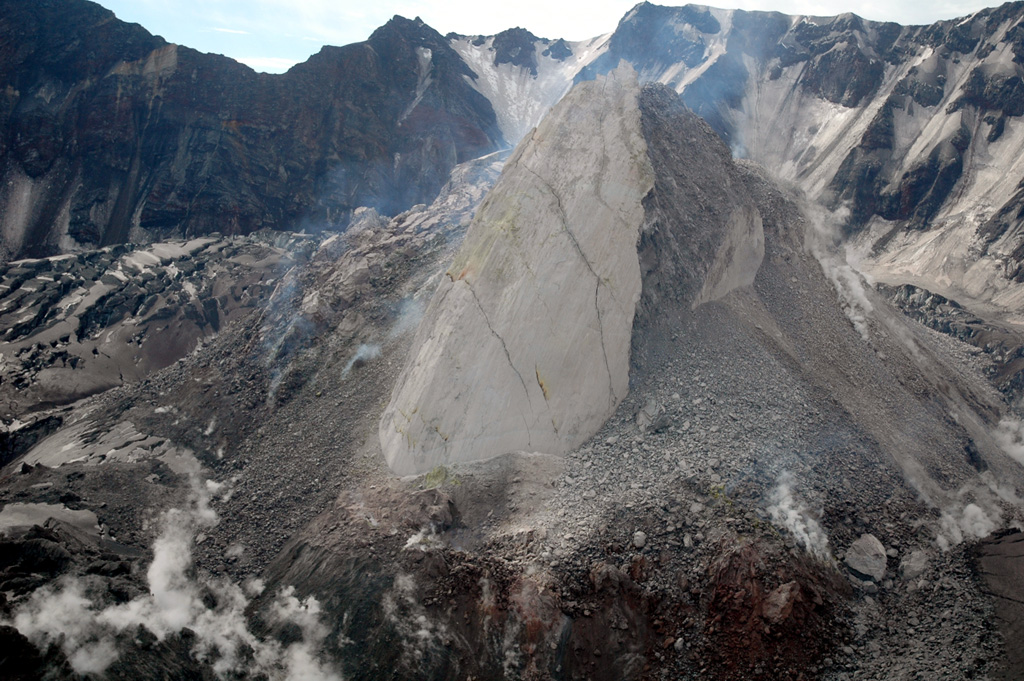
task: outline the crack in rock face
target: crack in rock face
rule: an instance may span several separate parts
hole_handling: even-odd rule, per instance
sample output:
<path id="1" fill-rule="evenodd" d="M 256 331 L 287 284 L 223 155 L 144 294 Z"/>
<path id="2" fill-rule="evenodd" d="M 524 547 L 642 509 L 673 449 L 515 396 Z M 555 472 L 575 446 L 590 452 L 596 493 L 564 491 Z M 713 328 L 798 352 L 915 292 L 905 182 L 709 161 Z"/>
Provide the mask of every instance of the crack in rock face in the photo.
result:
<path id="1" fill-rule="evenodd" d="M 630 345 L 634 315 L 642 284 L 636 245 L 644 216 L 643 199 L 653 187 L 653 173 L 641 127 L 636 74 L 627 65 L 599 80 L 576 87 L 517 149 L 495 187 L 480 208 L 462 246 L 428 308 L 408 360 L 380 421 L 379 434 L 384 454 L 393 471 L 400 474 L 423 472 L 441 464 L 485 459 L 511 451 L 539 451 L 562 455 L 596 432 L 628 392 Z M 537 382 L 522 380 L 527 374 L 538 376 Z"/>

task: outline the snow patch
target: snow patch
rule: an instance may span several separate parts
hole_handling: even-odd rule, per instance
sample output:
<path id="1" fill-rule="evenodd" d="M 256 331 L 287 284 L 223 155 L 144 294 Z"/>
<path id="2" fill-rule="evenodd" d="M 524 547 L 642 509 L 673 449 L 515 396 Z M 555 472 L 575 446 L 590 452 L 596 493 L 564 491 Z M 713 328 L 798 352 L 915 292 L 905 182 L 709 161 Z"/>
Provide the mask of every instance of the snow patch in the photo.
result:
<path id="1" fill-rule="evenodd" d="M 578 72 L 606 51 L 611 33 L 588 40 L 566 43 L 573 53 L 562 62 L 542 53 L 548 46 L 539 41 L 535 44 L 537 71 L 536 77 L 528 69 L 507 63 L 494 66 L 493 37 L 489 37 L 479 45 L 474 45 L 474 37 L 459 37 L 452 39 L 451 46 L 478 76 L 475 80 L 467 77 L 467 82 L 489 100 L 495 110 L 499 127 L 506 141 L 513 147 L 531 130 L 571 87 Z"/>

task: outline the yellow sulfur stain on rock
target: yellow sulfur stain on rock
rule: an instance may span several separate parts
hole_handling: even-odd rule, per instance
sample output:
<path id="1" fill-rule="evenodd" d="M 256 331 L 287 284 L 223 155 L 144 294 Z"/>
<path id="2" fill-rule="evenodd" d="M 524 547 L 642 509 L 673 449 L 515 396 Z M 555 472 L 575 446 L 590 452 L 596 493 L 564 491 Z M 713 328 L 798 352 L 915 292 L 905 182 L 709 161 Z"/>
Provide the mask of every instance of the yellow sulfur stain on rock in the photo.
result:
<path id="1" fill-rule="evenodd" d="M 549 400 L 549 393 L 548 388 L 543 379 L 539 371 L 539 367 L 535 367 L 536 380 L 543 393 L 545 400 Z"/>

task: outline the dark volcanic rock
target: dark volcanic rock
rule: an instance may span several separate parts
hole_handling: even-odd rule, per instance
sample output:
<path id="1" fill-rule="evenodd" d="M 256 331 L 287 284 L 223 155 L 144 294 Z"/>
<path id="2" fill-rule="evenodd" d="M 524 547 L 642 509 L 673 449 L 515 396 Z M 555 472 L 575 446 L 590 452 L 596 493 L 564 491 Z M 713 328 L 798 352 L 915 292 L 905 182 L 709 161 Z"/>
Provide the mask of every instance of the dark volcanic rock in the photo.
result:
<path id="1" fill-rule="evenodd" d="M 988 379 L 1011 400 L 1017 400 L 1024 391 L 1024 338 L 1011 326 L 986 321 L 967 310 L 955 301 L 916 286 L 906 284 L 898 287 L 878 286 L 881 290 L 897 308 L 910 317 L 934 330 L 973 346 L 985 355 L 990 363 L 985 370 Z"/>
<path id="2" fill-rule="evenodd" d="M 0 142 L 0 203 L 5 213 L 5 256 L 51 254 L 65 233 L 79 243 L 104 245 L 125 242 L 137 227 L 162 236 L 249 232 L 262 228 L 345 226 L 353 209 L 364 204 L 390 215 L 435 197 L 455 164 L 493 150 L 502 143 L 491 105 L 465 81 L 474 76 L 441 36 L 421 22 L 395 17 L 363 43 L 325 49 L 283 75 L 259 74 L 232 60 L 170 44 L 84 0 L 0 1 Z"/>
<path id="3" fill-rule="evenodd" d="M 945 77 L 941 74 L 933 77 L 929 77 L 920 73 L 916 67 L 912 67 L 908 72 L 907 76 L 900 81 L 895 89 L 895 94 L 908 95 L 921 106 L 930 107 L 938 105 L 942 100 L 944 93 Z"/>
<path id="4" fill-rule="evenodd" d="M 841 632 L 837 630 L 835 618 L 844 589 L 832 572 L 810 561 L 785 560 L 771 551 L 771 547 L 755 543 L 743 543 L 737 546 L 724 549 L 711 568 L 709 613 L 705 621 L 706 658 L 715 670 L 715 677 L 721 679 L 793 679 L 814 677 L 813 667 L 820 662 Z"/>
<path id="5" fill-rule="evenodd" d="M 851 107 L 858 106 L 863 99 L 873 93 L 879 85 L 884 74 L 883 63 L 879 60 L 869 58 L 859 47 L 848 44 L 841 48 L 833 49 L 811 60 L 802 78 L 805 89 L 818 94 L 824 99 Z"/>
<path id="6" fill-rule="evenodd" d="M 704 42 L 676 28 L 688 24 L 703 34 L 716 34 L 722 29 L 719 23 L 707 9 L 690 5 L 683 7 L 664 7 L 644 2 L 633 9 L 621 20 L 610 41 L 608 51 L 581 71 L 576 78 L 576 82 L 592 79 L 615 68 L 622 59 L 631 62 L 638 71 L 682 61 L 689 67 L 697 66 L 704 59 Z"/>
<path id="7" fill-rule="evenodd" d="M 970 143 L 971 133 L 965 126 L 958 131 L 935 146 L 926 158 L 915 165 L 901 178 L 894 194 L 889 195 L 880 214 L 887 219 L 908 220 L 909 227 L 924 228 L 944 203 L 963 172 L 964 153 Z"/>
<path id="8" fill-rule="evenodd" d="M 26 452 L 40 440 L 48 435 L 61 426 L 64 420 L 58 415 L 46 415 L 41 417 L 29 418 L 23 426 L 17 429 L 9 429 L 5 427 L 0 430 L 0 467 L 4 466 Z"/>
<path id="9" fill-rule="evenodd" d="M 1024 593 L 1024 575 L 1020 558 L 1024 535 L 1018 531 L 1007 531 L 999 533 L 983 543 L 976 549 L 975 554 L 978 570 L 995 596 L 997 616 L 1006 642 L 1006 659 L 1004 668 L 994 678 L 1007 680 L 1015 678 L 1024 667 L 1024 604 L 1021 597 Z"/>
<path id="10" fill-rule="evenodd" d="M 1024 81 L 1019 75 L 986 75 L 984 69 L 980 67 L 973 70 L 963 88 L 961 97 L 951 106 L 951 110 L 956 110 L 965 105 L 972 105 L 984 111 L 995 111 L 1011 116 L 1024 116 Z"/>
<path id="11" fill-rule="evenodd" d="M 642 326 L 663 314 L 669 302 L 687 308 L 698 295 L 728 229 L 732 211 L 750 207 L 749 199 L 731 188 L 742 184 L 730 162 L 729 150 L 711 134 L 706 122 L 688 110 L 670 90 L 662 86 L 648 85 L 642 90 L 640 100 L 641 119 L 650 157 L 657 171 L 654 189 L 645 200 L 645 208 L 650 214 L 649 224 L 641 232 L 638 249 L 644 284 L 635 325 Z M 701 186 L 705 180 L 708 186 L 721 187 L 723 193 L 720 199 L 712 200 Z M 703 175 L 687 171 L 700 168 Z M 692 210 L 693 206 L 701 206 L 700 212 Z"/>
<path id="12" fill-rule="evenodd" d="M 559 61 L 563 61 L 573 54 L 571 49 L 567 43 L 562 39 L 557 39 L 548 46 L 543 52 L 543 56 L 550 56 Z"/>
<path id="13" fill-rule="evenodd" d="M 535 47 L 538 38 L 525 29 L 517 27 L 503 31 L 494 36 L 493 47 L 495 54 L 493 63 L 497 66 L 503 63 L 507 63 L 529 69 L 533 75 L 537 76 L 537 65 Z"/>
<path id="14" fill-rule="evenodd" d="M 978 233 L 981 238 L 986 249 L 1003 236 L 1009 231 L 1019 233 L 1024 224 L 1024 184 L 1021 184 L 1010 199 L 980 227 Z M 1024 271 L 1019 267 L 1015 267 L 1006 274 L 1018 282 L 1024 280 Z"/>
<path id="15" fill-rule="evenodd" d="M 28 681 L 39 678 L 43 675 L 42 658 L 37 649 L 16 629 L 8 625 L 0 625 L 0 670 L 0 676 L 11 681 Z"/>

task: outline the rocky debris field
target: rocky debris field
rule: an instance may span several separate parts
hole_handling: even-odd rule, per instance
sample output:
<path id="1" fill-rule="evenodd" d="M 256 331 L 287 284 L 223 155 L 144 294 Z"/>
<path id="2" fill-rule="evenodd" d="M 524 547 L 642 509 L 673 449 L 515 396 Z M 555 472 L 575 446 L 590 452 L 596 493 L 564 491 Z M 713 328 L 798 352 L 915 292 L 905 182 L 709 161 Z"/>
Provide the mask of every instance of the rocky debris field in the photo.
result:
<path id="1" fill-rule="evenodd" d="M 28 651 L 10 675 L 74 678 L 103 650 L 10 627 L 46 601 L 38 587 L 80 584 L 94 614 L 125 604 L 165 622 L 157 595 L 170 591 L 187 602 L 191 613 L 156 637 L 143 625 L 115 630 L 110 674 L 159 679 L 174 670 L 213 679 L 215 663 L 244 677 L 286 648 L 347 678 L 794 679 L 990 678 L 1005 674 L 1006 647 L 984 579 L 1015 569 L 978 568 L 974 547 L 994 530 L 1022 523 L 1019 465 L 1001 452 L 990 432 L 1005 410 L 1001 395 L 979 374 L 977 354 L 897 313 L 830 251 L 798 197 L 782 193 L 746 164 L 722 174 L 756 205 L 765 245 L 753 282 L 712 291 L 695 283 L 689 296 L 647 297 L 633 327 L 628 394 L 598 432 L 560 457 L 525 451 L 400 479 L 388 472 L 376 428 L 417 332 L 418 321 L 503 159 L 491 157 L 462 166 L 432 206 L 417 206 L 391 220 L 361 210 L 350 233 L 303 246 L 264 300 L 170 365 L 81 402 L 36 414 L 31 438 L 10 421 L 5 442 L 16 459 L 0 471 L 3 513 L 89 512 L 97 526 L 73 534 L 57 521 L 6 526 L 0 614 L 5 649 Z M 688 216 L 696 232 L 732 226 L 731 211 L 706 211 Z M 707 186 L 707 167 L 683 163 L 674 176 L 683 189 Z M 716 256 L 699 262 L 704 273 L 716 273 Z M 180 558 L 165 580 L 168 552 Z M 239 643 L 228 651 L 210 641 Z"/>
<path id="2" fill-rule="evenodd" d="M 897 287 L 879 285 L 879 289 L 906 315 L 932 329 L 957 339 L 983 353 L 986 360 L 985 373 L 996 387 L 1012 402 L 1018 401 L 1024 390 L 1024 339 L 1021 331 L 1011 326 L 990 321 L 961 306 L 958 302 L 910 284 Z"/>
<path id="3" fill-rule="evenodd" d="M 835 429 L 844 418 L 836 405 L 820 401 L 774 357 L 744 335 L 725 309 L 707 306 L 676 331 L 672 358 L 657 367 L 591 441 L 552 464 L 514 457 L 487 465 L 459 465 L 405 481 L 390 480 L 372 465 L 271 566 L 268 574 L 284 583 L 302 581 L 331 603 L 364 603 L 336 632 L 354 642 L 338 655 L 353 678 L 375 678 L 384 652 L 375 639 L 398 644 L 404 669 L 438 668 L 446 679 L 502 673 L 525 678 L 766 678 L 884 679 L 934 675 L 950 679 L 995 676 L 1005 652 L 967 543 L 942 551 L 935 547 L 934 516 L 903 483 L 901 471 L 854 428 Z M 881 545 L 882 553 L 868 551 L 870 568 L 855 558 L 857 542 Z M 395 610 L 373 613 L 375 603 L 395 603 Z"/>
<path id="4" fill-rule="evenodd" d="M 206 238 L 133 247 L 121 246 L 73 255 L 10 263 L 0 271 L 0 331 L 4 344 L 0 360 L 0 386 L 6 392 L 1 417 L 8 423 L 40 409 L 68 404 L 164 368 L 194 350 L 202 339 L 214 335 L 225 325 L 266 304 L 283 274 L 307 257 L 319 240 L 301 235 L 266 234 L 240 238 Z"/>
<path id="5" fill-rule="evenodd" d="M 971 547 L 1000 523 L 1021 523 L 1020 506 L 998 482 L 1021 476 L 980 427 L 948 418 L 966 399 L 994 425 L 1001 398 L 979 373 L 976 352 L 905 319 L 828 255 L 805 247 L 807 221 L 753 174 L 748 188 L 761 196 L 766 245 L 763 264 L 753 284 L 698 307 L 666 303 L 635 327 L 630 393 L 598 434 L 560 459 L 519 454 L 480 464 L 439 467 L 420 477 L 397 480 L 387 475 L 371 437 L 349 457 L 355 464 L 336 502 L 291 540 L 266 571 L 271 583 L 300 585 L 347 615 L 331 629 L 344 642 L 335 658 L 352 679 L 429 671 L 439 678 L 822 678 L 827 679 L 980 678 L 1005 675 L 1006 648 Z M 402 348 L 384 346 L 381 357 L 360 369 L 368 385 L 392 384 Z"/>

